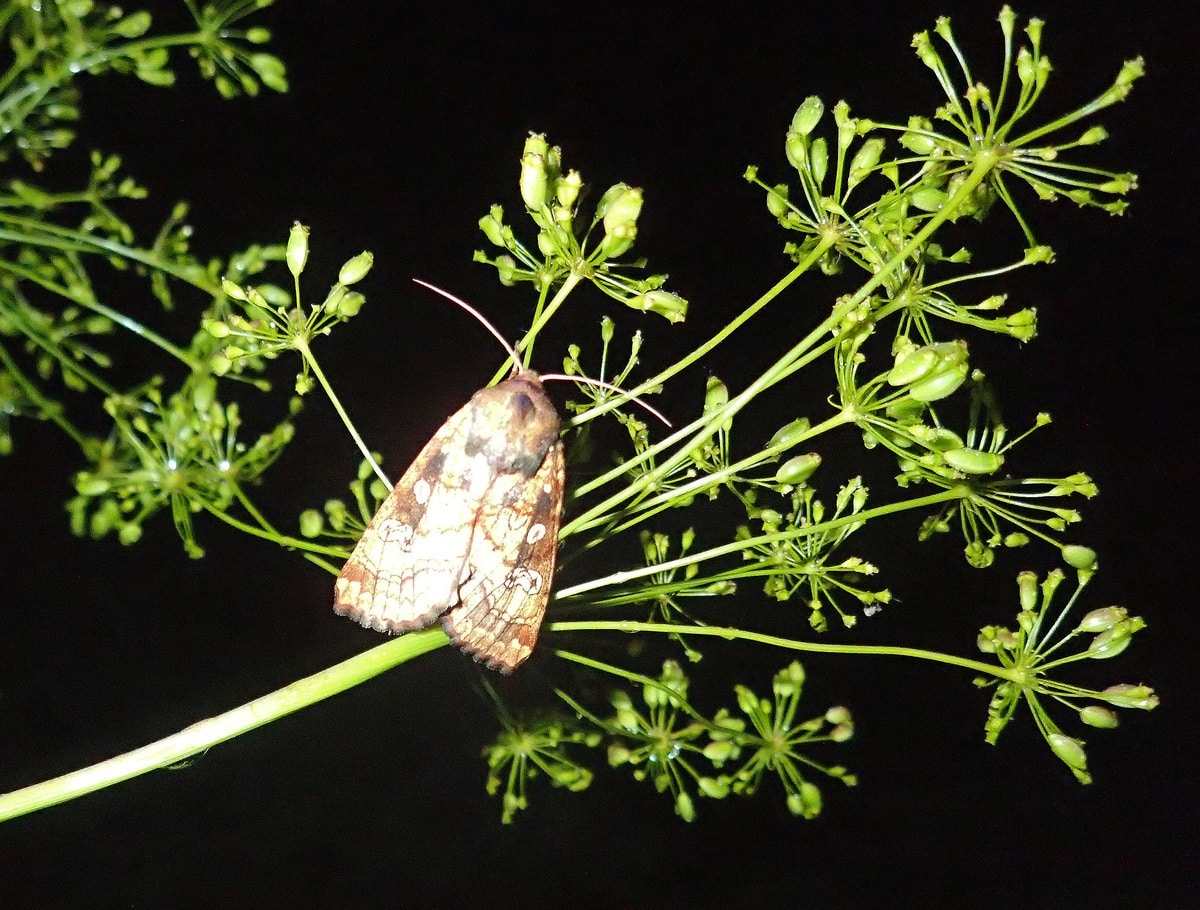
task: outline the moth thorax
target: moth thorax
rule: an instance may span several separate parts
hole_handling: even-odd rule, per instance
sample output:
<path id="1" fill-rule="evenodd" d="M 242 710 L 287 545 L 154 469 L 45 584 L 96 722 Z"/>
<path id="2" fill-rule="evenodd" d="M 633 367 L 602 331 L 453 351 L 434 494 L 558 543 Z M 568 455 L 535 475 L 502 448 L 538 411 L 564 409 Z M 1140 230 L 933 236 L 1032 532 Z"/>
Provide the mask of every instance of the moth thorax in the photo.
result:
<path id="1" fill-rule="evenodd" d="M 535 374 L 526 373 L 491 388 L 480 390 L 472 399 L 472 420 L 464 447 L 467 454 L 472 456 L 481 454 L 494 470 L 531 476 L 537 471 L 550 447 L 557 441 L 560 425 L 557 413 Z"/>

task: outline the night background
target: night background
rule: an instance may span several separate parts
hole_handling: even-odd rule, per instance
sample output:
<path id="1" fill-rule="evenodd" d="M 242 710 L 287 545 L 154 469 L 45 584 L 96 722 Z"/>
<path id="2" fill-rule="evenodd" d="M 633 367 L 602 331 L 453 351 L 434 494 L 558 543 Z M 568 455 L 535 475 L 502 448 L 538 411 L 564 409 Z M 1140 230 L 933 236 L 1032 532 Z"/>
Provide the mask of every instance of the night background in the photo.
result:
<path id="1" fill-rule="evenodd" d="M 843 703 L 855 712 L 855 739 L 817 752 L 860 776 L 854 789 L 816 776 L 825 811 L 813 822 L 789 816 L 777 780 L 750 799 L 698 800 L 695 823 L 676 818 L 669 798 L 591 753 L 592 788 L 575 795 L 534 780 L 530 808 L 504 827 L 479 754 L 499 728 L 473 662 L 444 647 L 343 694 L 212 749 L 184 770 L 158 771 L 0 825 L 0 907 L 742 907 L 1200 907 L 1196 713 L 1196 371 L 1195 14 L 1171 5 L 1018 3 L 1016 12 L 1047 19 L 1043 47 L 1055 68 L 1035 120 L 1070 110 L 1107 88 L 1124 60 L 1143 54 L 1147 71 L 1127 101 L 1098 115 L 1112 138 L 1081 158 L 1140 178 L 1126 217 L 1020 198 L 1039 241 L 1054 246 L 1058 262 L 999 279 L 1012 307 L 1037 306 L 1040 335 L 1030 346 L 993 338 L 979 345 L 1014 434 L 1044 409 L 1056 418 L 1025 450 L 1040 460 L 1013 470 L 1038 477 L 1088 471 L 1102 489 L 1071 536 L 1097 550 L 1103 569 L 1084 594 L 1084 610 L 1120 602 L 1149 623 L 1124 655 L 1097 666 L 1097 682 L 1147 682 L 1163 699 L 1155 712 L 1122 711 L 1117 731 L 1090 730 L 1059 711 L 1065 731 L 1085 738 L 1094 785 L 1082 788 L 1044 745 L 1025 711 L 993 748 L 982 741 L 987 698 L 964 671 L 913 660 L 798 655 L 809 673 L 801 716 Z M 908 42 L 947 14 L 977 78 L 994 86 L 1002 48 L 996 4 L 942 0 L 866 8 L 852 4 L 502 6 L 281 3 L 255 16 L 288 68 L 289 93 L 225 101 L 181 59 L 174 90 L 115 75 L 84 79 L 79 142 L 47 167 L 47 183 L 92 147 L 115 152 L 151 194 L 129 216 L 149 236 L 177 198 L 191 202 L 195 250 L 220 257 L 254 242 L 282 242 L 295 219 L 313 230 L 304 288 L 319 300 L 345 260 L 365 248 L 376 254 L 364 311 L 315 351 L 363 434 L 395 477 L 444 419 L 491 377 L 502 356 L 482 327 L 409 281 L 419 276 L 475 302 L 508 337 L 519 337 L 534 297 L 528 285 L 505 289 L 470 255 L 487 244 L 475 223 L 497 202 L 526 237 L 516 179 L 525 134 L 543 131 L 596 192 L 620 180 L 646 190 L 636 249 L 692 306 L 682 326 L 623 310 L 593 290 L 579 292 L 562 332 L 539 347 L 547 371 L 570 340 L 593 350 L 601 311 L 617 319 L 619 339 L 643 328 L 645 369 L 687 352 L 790 270 L 783 233 L 741 173 L 755 163 L 766 183 L 795 180 L 782 141 L 796 106 L 813 93 L 878 121 L 902 121 L 945 100 Z M 380 638 L 331 612 L 332 578 L 300 557 L 197 516 L 205 559 L 189 560 L 164 513 L 135 547 L 71 537 L 65 510 L 80 455 L 50 424 L 20 421 L 0 470 L 5 623 L 0 642 L 0 791 L 14 790 L 143 745 L 375 646 Z M 985 574 L 966 566 L 955 534 L 918 545 L 912 516 L 891 519 L 850 548 L 876 563 L 899 602 L 831 640 L 914 645 L 969 655 L 981 624 L 1012 622 L 1016 570 L 1056 565 L 1047 547 L 1007 553 Z M 255 494 L 281 529 L 293 530 L 298 511 L 344 493 L 359 457 L 324 397 L 314 392 L 298 421 L 298 436 Z M 731 382 L 775 358 L 782 334 L 818 321 L 849 284 L 812 274 L 776 302 L 759 328 L 694 368 L 660 405 L 689 420 L 709 373 Z M 792 654 L 708 643 L 698 704 L 732 706 L 735 681 L 764 691 Z M 513 678 L 487 677 L 515 705 L 552 705 L 552 690 L 605 683 L 551 657 L 549 637 Z M 960 225 L 962 242 L 993 263 L 1019 254 L 1021 234 L 999 211 L 982 228 Z M 868 462 L 853 432 L 827 446 L 819 480 L 827 494 Z M 773 422 L 824 414 L 827 382 Z M 563 644 L 617 662 L 622 644 L 580 636 Z M 186 28 L 174 3 L 148 8 Z M 287 390 L 293 366 L 281 364 L 272 377 Z M 188 338 L 187 313 L 163 324 Z M 768 603 L 752 583 L 738 597 Z M 872 488 L 886 496 L 887 463 Z M 655 676 L 662 653 L 638 667 Z"/>

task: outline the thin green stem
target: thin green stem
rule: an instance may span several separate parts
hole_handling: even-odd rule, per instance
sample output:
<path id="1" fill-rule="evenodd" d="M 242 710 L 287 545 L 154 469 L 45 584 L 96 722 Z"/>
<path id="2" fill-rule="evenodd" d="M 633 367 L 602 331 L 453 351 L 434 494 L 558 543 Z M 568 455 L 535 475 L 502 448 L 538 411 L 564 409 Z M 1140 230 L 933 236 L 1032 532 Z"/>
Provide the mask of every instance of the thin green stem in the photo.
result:
<path id="1" fill-rule="evenodd" d="M 393 485 L 378 463 L 355 427 L 308 345 L 306 338 L 296 338 L 294 345 L 316 378 L 364 458 L 370 465 L 376 475 L 389 490 Z"/>
<path id="2" fill-rule="evenodd" d="M 163 739 L 91 766 L 0 796 L 0 822 L 93 792 L 155 769 L 168 767 L 230 739 L 351 688 L 391 668 L 449 643 L 444 631 L 439 628 L 407 634 L 217 716 L 203 720 Z"/>
<path id="3" fill-rule="evenodd" d="M 671 635 L 706 636 L 719 638 L 729 641 L 749 641 L 782 649 L 806 652 L 849 655 L 910 657 L 954 666 L 1019 683 L 1024 675 L 1019 671 L 1011 671 L 999 666 L 954 655 L 914 648 L 891 646 L 825 644 L 795 640 L 729 627 L 698 626 L 632 621 L 559 621 L 547 625 L 551 632 L 612 631 L 628 633 L 653 633 Z"/>

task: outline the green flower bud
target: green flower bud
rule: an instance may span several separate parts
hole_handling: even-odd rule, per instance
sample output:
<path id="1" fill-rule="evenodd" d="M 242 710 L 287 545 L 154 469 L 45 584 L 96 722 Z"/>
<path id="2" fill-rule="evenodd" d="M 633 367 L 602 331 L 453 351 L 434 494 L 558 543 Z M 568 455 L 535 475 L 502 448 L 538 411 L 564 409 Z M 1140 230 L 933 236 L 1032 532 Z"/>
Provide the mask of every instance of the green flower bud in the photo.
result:
<path id="1" fill-rule="evenodd" d="M 306 538 L 313 538 L 319 535 L 322 531 L 324 527 L 324 517 L 321 512 L 315 509 L 307 509 L 301 513 L 299 523 L 301 535 Z"/>
<path id="2" fill-rule="evenodd" d="M 772 687 L 774 697 L 778 700 L 784 698 L 794 698 L 800 695 L 806 675 L 802 666 L 798 661 L 794 661 L 773 677 Z"/>
<path id="3" fill-rule="evenodd" d="M 752 690 L 742 685 L 735 685 L 735 693 L 739 707 L 747 716 L 752 716 L 759 711 L 769 715 L 770 711 L 770 703 L 759 699 Z"/>
<path id="4" fill-rule="evenodd" d="M 1142 685 L 1118 684 L 1105 689 L 1100 695 L 1109 703 L 1119 707 L 1134 708 L 1145 710 L 1151 710 L 1159 705 L 1159 700 L 1152 688 Z"/>
<path id="5" fill-rule="evenodd" d="M 801 104 L 793 116 L 789 130 L 805 136 L 811 133 L 816 127 L 824 113 L 824 104 L 820 97 L 814 95 L 806 98 Z"/>
<path id="6" fill-rule="evenodd" d="M 799 418 L 794 420 L 777 430 L 768 443 L 768 448 L 779 446 L 787 448 L 797 444 L 810 429 L 810 421 L 806 418 Z"/>
<path id="7" fill-rule="evenodd" d="M 631 753 L 629 749 L 623 745 L 615 742 L 608 747 L 607 754 L 607 759 L 611 767 L 618 767 L 626 763 L 630 760 Z"/>
<path id="8" fill-rule="evenodd" d="M 806 482 L 821 464 L 821 456 L 817 453 L 814 452 L 793 457 L 780 466 L 775 476 L 775 482 L 782 484 L 796 486 Z"/>
<path id="9" fill-rule="evenodd" d="M 729 740 L 717 740 L 709 742 L 704 748 L 703 751 L 704 756 L 718 766 L 733 756 L 737 748 L 735 744 Z"/>
<path id="10" fill-rule="evenodd" d="M 373 254 L 366 250 L 346 262 L 340 269 L 338 279 L 340 284 L 348 286 L 357 283 L 370 271 L 373 263 Z"/>
<path id="11" fill-rule="evenodd" d="M 143 10 L 127 15 L 113 23 L 110 27 L 115 34 L 128 39 L 140 37 L 148 30 L 151 24 L 151 15 Z"/>
<path id="12" fill-rule="evenodd" d="M 845 742 L 852 738 L 854 734 L 854 729 L 852 724 L 838 724 L 831 729 L 829 733 L 830 740 L 838 743 Z"/>
<path id="13" fill-rule="evenodd" d="M 259 27 L 254 27 L 247 30 L 245 34 L 246 40 L 252 44 L 264 44 L 269 42 L 271 38 L 271 33 L 267 28 Z"/>
<path id="14" fill-rule="evenodd" d="M 1090 705 L 1083 708 L 1080 712 L 1080 718 L 1083 723 L 1096 728 L 1109 729 L 1117 727 L 1119 722 L 1116 713 L 1105 707 L 1097 705 Z"/>
<path id="15" fill-rule="evenodd" d="M 946 463 L 959 472 L 969 475 L 981 475 L 992 474 L 999 470 L 1005 461 L 1001 454 L 980 451 L 966 447 L 946 451 L 943 456 Z"/>
<path id="16" fill-rule="evenodd" d="M 675 811 L 685 822 L 692 822 L 695 818 L 696 814 L 693 802 L 689 794 L 685 791 L 681 791 L 676 795 L 675 806 Z"/>
<path id="17" fill-rule="evenodd" d="M 140 525 L 131 522 L 122 524 L 118 531 L 118 538 L 121 544 L 129 547 L 139 541 L 143 533 Z"/>
<path id="18" fill-rule="evenodd" d="M 709 777 L 700 777 L 697 781 L 698 790 L 700 794 L 708 798 L 721 799 L 728 795 L 730 789 L 728 781 L 723 779 L 716 779 Z"/>
<path id="19" fill-rule="evenodd" d="M 808 819 L 812 819 L 819 815 L 822 807 L 822 799 L 820 790 L 814 785 L 806 781 L 800 784 L 799 792 L 789 794 L 787 798 L 787 806 L 790 813 Z"/>
<path id="20" fill-rule="evenodd" d="M 850 710 L 843 706 L 835 706 L 828 709 L 824 714 L 824 718 L 828 723 L 836 725 L 842 725 L 852 723 L 852 714 Z"/>
<path id="21" fill-rule="evenodd" d="M 75 489 L 79 495 L 89 497 L 99 496 L 107 492 L 111 486 L 110 481 L 86 472 L 79 472 L 75 479 Z"/>
<path id="22" fill-rule="evenodd" d="M 297 220 L 291 229 L 286 247 L 286 260 L 288 268 L 292 275 L 298 278 L 305 266 L 309 249 L 308 245 L 309 229 Z"/>

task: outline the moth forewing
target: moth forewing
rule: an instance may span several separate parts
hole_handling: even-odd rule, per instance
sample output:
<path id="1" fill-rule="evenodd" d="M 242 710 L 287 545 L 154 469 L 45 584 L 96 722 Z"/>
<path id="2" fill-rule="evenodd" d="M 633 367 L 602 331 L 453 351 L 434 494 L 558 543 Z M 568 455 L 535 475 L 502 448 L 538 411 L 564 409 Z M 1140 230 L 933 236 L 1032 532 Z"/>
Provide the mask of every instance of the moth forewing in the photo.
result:
<path id="1" fill-rule="evenodd" d="M 442 616 L 443 628 L 455 643 L 491 667 L 507 674 L 529 657 L 536 642 L 548 602 L 555 566 L 565 473 L 565 460 L 561 443 L 554 442 L 533 478 L 505 489 L 504 483 L 497 483 L 483 503 L 468 558 L 468 570 L 459 589 L 459 603 Z"/>
<path id="2" fill-rule="evenodd" d="M 398 633 L 422 628 L 442 614 L 445 630 L 457 644 L 487 665 L 508 673 L 530 655 L 544 614 L 553 573 L 564 488 L 563 453 L 558 439 L 559 419 L 536 374 L 525 371 L 503 383 L 480 391 L 445 423 L 422 450 L 373 517 L 338 578 L 335 588 L 335 610 L 379 631 Z"/>

